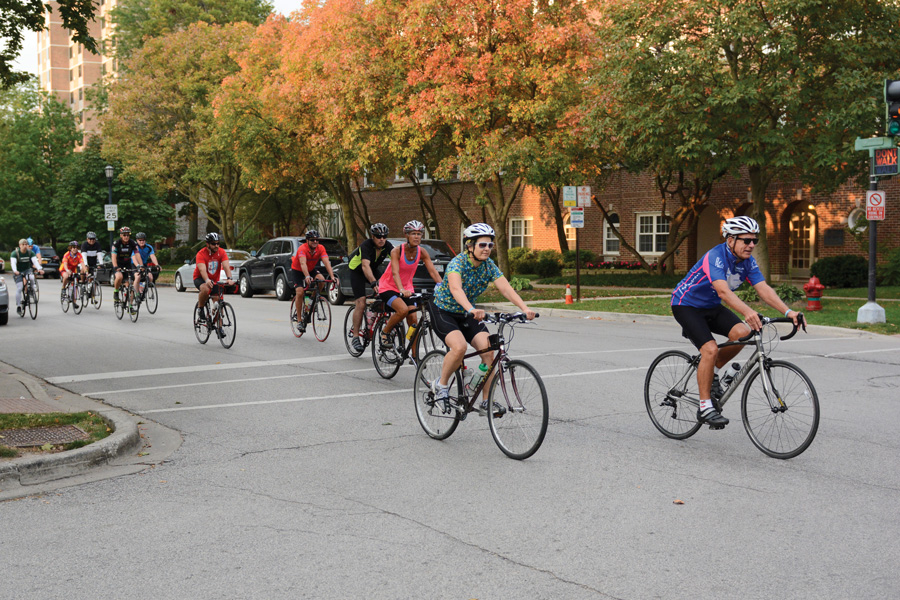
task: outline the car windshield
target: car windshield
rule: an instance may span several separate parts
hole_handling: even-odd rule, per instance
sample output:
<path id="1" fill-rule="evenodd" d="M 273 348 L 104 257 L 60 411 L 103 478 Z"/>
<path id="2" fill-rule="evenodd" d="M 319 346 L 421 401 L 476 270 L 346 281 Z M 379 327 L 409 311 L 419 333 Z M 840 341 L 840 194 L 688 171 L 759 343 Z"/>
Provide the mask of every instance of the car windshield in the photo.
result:
<path id="1" fill-rule="evenodd" d="M 244 251 L 229 250 L 225 253 L 227 253 L 229 260 L 240 260 L 245 261 L 250 259 L 251 257 L 249 253 Z"/>
<path id="2" fill-rule="evenodd" d="M 49 257 L 56 256 L 57 252 L 51 247 L 40 247 L 40 251 L 42 255 L 42 256 Z"/>
<path id="3" fill-rule="evenodd" d="M 445 241 L 437 239 L 428 239 L 422 241 L 420 245 L 426 251 L 432 259 L 439 258 L 451 258 L 456 255 L 453 250 Z M 405 238 L 390 238 L 390 242 L 396 247 L 406 242 Z"/>

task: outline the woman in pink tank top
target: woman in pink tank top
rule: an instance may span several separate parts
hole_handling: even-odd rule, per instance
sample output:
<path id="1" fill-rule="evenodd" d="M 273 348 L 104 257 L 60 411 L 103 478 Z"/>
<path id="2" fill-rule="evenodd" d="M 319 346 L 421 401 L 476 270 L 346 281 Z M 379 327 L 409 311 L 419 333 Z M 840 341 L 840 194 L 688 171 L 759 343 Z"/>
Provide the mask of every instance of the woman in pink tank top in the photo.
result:
<path id="1" fill-rule="evenodd" d="M 379 296 L 386 305 L 395 310 L 382 330 L 382 346 L 390 349 L 393 345 L 392 338 L 389 334 L 398 323 L 405 318 L 410 326 L 417 324 L 417 314 L 409 311 L 408 305 L 416 306 L 407 300 L 414 292 L 413 278 L 420 262 L 423 262 L 435 283 L 441 283 L 441 277 L 437 272 L 429 255 L 420 245 L 423 238 L 425 227 L 421 222 L 413 220 L 404 225 L 407 242 L 394 248 L 390 255 L 390 268 L 385 270 L 378 282 Z"/>

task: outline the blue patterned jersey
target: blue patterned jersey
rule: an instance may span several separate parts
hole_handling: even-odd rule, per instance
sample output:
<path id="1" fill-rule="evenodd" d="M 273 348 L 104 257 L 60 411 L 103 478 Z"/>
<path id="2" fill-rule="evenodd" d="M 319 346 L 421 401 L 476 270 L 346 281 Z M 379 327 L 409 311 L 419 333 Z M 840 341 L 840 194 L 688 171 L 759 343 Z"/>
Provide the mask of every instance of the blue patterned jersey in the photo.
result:
<path id="1" fill-rule="evenodd" d="M 700 308 L 712 308 L 721 304 L 721 300 L 711 282 L 724 279 L 733 292 L 745 281 L 749 281 L 753 285 L 765 281 L 753 256 L 739 262 L 728 248 L 725 242 L 709 250 L 693 267 L 673 291 L 671 305 L 688 306 Z"/>
<path id="2" fill-rule="evenodd" d="M 461 276 L 463 292 L 472 304 L 486 290 L 490 283 L 503 276 L 496 264 L 489 258 L 476 268 L 469 259 L 468 254 L 463 252 L 452 259 L 446 268 L 445 277 L 436 289 L 434 303 L 437 307 L 448 312 L 457 313 L 465 313 L 466 311 L 453 297 L 450 291 L 447 279 L 447 273 L 457 273 Z"/>

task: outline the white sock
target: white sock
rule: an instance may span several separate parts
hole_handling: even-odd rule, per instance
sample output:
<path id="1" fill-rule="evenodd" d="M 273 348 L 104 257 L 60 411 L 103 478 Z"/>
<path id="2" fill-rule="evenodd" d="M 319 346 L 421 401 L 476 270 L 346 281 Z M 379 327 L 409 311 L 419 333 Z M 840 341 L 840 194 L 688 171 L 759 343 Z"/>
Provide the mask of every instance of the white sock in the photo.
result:
<path id="1" fill-rule="evenodd" d="M 700 409 L 701 413 L 705 413 L 706 411 L 714 408 L 713 404 L 711 399 L 704 399 L 700 401 Z"/>
<path id="2" fill-rule="evenodd" d="M 714 375 L 718 375 L 720 370 L 720 368 L 718 367 L 714 367 Z"/>

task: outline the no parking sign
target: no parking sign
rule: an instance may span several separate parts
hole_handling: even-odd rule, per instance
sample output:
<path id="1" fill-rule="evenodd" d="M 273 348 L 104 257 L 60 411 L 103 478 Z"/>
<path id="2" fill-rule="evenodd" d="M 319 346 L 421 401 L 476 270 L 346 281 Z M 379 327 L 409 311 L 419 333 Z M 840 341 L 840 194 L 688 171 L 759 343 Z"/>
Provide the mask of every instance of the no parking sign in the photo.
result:
<path id="1" fill-rule="evenodd" d="M 866 196 L 866 220 L 885 220 L 885 191 L 867 191 Z"/>

